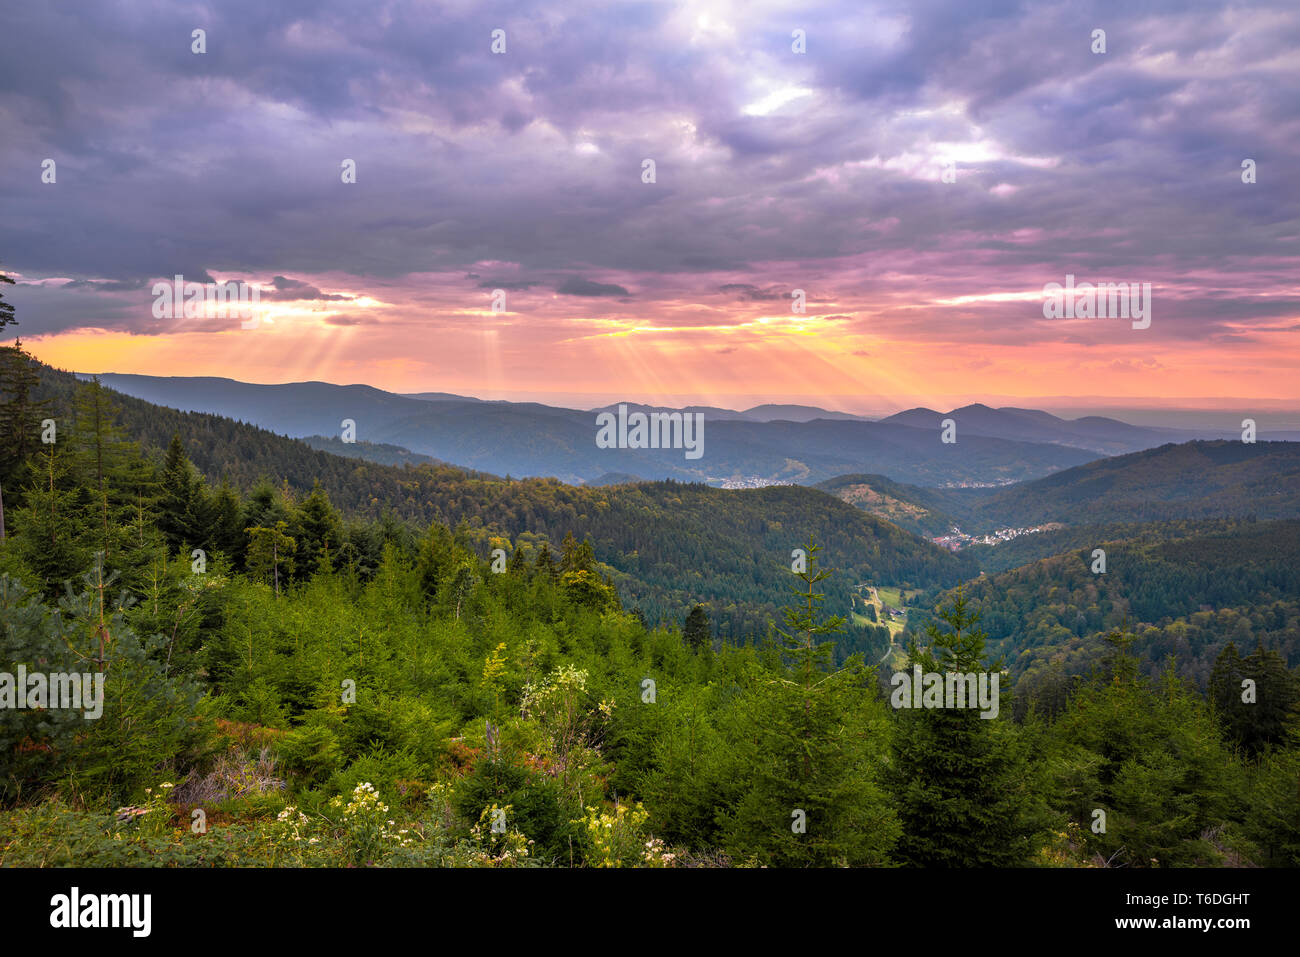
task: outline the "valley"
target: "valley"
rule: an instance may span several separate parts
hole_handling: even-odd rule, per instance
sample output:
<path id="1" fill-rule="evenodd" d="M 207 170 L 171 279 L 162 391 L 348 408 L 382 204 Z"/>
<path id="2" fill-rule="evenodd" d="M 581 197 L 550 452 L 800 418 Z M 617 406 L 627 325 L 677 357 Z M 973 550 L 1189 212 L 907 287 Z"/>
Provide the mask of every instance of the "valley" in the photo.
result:
<path id="1" fill-rule="evenodd" d="M 217 414 L 161 407 L 38 365 L 32 395 L 65 423 L 72 453 L 33 449 L 35 481 L 4 487 L 9 536 L 0 547 L 0 580 L 31 583 L 0 587 L 0 607 L 37 643 L 51 612 L 39 603 L 104 553 L 114 578 L 138 600 L 115 611 L 116 674 L 129 665 L 160 702 L 180 702 L 203 686 L 226 716 L 205 729 L 244 768 L 274 752 L 303 802 L 356 790 L 363 774 L 391 795 L 441 779 L 460 803 L 441 812 L 460 822 L 479 812 L 499 725 L 529 734 L 509 797 L 547 862 L 561 859 L 572 833 L 549 817 L 568 800 L 533 754 L 564 755 L 534 736 L 553 726 L 530 710 L 589 681 L 593 711 L 573 760 L 600 761 L 617 788 L 656 809 L 655 828 L 685 856 L 715 845 L 740 854 L 757 830 L 718 829 L 715 802 L 745 801 L 776 686 L 800 695 L 798 680 L 769 681 L 806 652 L 789 561 L 792 548 L 816 548 L 819 588 L 814 615 L 846 618 L 818 649 L 845 705 L 834 720 L 888 728 L 896 747 L 911 726 L 881 705 L 890 675 L 930 656 L 953 621 L 1000 672 L 1011 723 L 1045 714 L 1063 749 L 1091 746 L 1076 724 L 1092 696 L 1140 694 L 1144 703 L 1123 713 L 1181 728 L 1218 747 L 1277 748 L 1287 720 L 1273 707 L 1215 732 L 1205 700 L 1221 701 L 1231 674 L 1249 674 L 1285 703 L 1300 659 L 1300 504 L 1295 443 L 1194 440 L 1085 462 L 1004 486 L 955 488 L 911 483 L 879 472 L 843 472 L 810 485 L 739 478 L 734 489 L 607 470 L 591 485 L 473 470 L 384 441 L 289 437 Z M 178 725 L 165 725 L 170 706 L 146 714 L 160 729 L 153 740 L 189 768 L 175 796 L 225 795 L 243 848 L 205 861 L 287 863 L 232 791 L 221 765 L 182 756 L 194 745 Z M 42 780 L 54 759 L 96 762 L 77 771 L 125 799 L 153 776 L 151 757 L 126 762 L 109 777 L 96 777 L 109 737 L 75 747 L 67 740 L 11 769 L 10 780 Z M 710 798 L 691 797 L 685 754 L 644 749 L 699 732 L 739 757 L 707 764 Z M 85 452 L 99 443 L 116 486 L 100 502 Z M 417 859 L 485 865 L 496 858 L 467 843 Z M 1189 861 L 1220 859 L 1185 836 L 1148 845 Z M 739 421 L 742 427 L 857 428 L 872 423 L 810 419 L 800 423 Z M 107 683 L 103 711 L 110 730 L 126 719 L 120 686 Z M 322 705 L 322 688 L 355 682 L 357 703 Z M 991 437 L 978 454 L 1021 456 L 1022 446 Z M 342 845 L 335 839 L 295 861 L 335 861 Z M 205 581 L 184 559 L 197 546 L 216 573 Z M 636 694 L 664 702 L 662 711 L 631 711 Z M 159 487 L 151 520 L 141 518 L 145 488 Z M 31 828 L 25 810 L 9 820 L 0 809 L 0 827 Z M 249 751 L 254 733 L 276 742 L 273 751 Z M 402 820 L 417 821 L 421 805 L 402 799 Z M 1033 765 L 1042 787 L 1055 787 L 1045 767 Z M 93 590 L 70 613 L 90 614 Z M 407 401 L 457 405 L 456 397 Z"/>
<path id="2" fill-rule="evenodd" d="M 1050 522 L 1039 525 L 1021 528 L 1001 527 L 990 533 L 977 536 L 964 533 L 955 526 L 945 535 L 929 539 L 935 544 L 953 551 L 959 551 L 971 545 L 996 545 L 1026 535 L 1058 530 L 1066 527 L 1060 522 Z"/>

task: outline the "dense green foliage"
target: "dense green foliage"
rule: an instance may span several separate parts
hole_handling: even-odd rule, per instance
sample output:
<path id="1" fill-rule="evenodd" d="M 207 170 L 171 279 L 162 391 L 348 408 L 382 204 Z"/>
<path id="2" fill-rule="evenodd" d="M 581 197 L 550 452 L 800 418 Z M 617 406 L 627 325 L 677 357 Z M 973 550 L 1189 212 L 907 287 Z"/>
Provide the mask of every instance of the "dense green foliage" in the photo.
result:
<path id="1" fill-rule="evenodd" d="M 979 710 L 951 708 L 928 709 L 911 707 L 901 712 L 895 734 L 889 778 L 909 840 L 899 850 L 904 862 L 920 866 L 1013 866 L 1024 863 L 1033 853 L 1035 836 L 1046 826 L 1046 818 L 1036 819 L 1035 781 L 1029 775 L 1024 736 L 1008 733 L 1008 725 L 984 718 Z M 951 607 L 938 613 L 944 628 L 932 622 L 927 629 L 927 644 L 909 646 L 909 659 L 925 673 L 998 674 L 1002 664 L 985 662 L 985 633 L 976 627 L 979 619 L 960 588 Z"/>
<path id="2" fill-rule="evenodd" d="M 93 720 L 67 708 L 0 708 L 0 865 L 667 865 L 880 866 L 1298 864 L 1296 674 L 1278 654 L 1222 652 L 1205 697 L 1173 667 L 1152 678 L 1139 666 L 1153 632 L 1196 621 L 1201 601 L 1242 603 L 1231 633 L 1238 646 L 1270 627 L 1294 635 L 1294 527 L 1261 522 L 1242 533 L 1117 547 L 1101 583 L 1078 554 L 974 583 L 942 601 L 923 642 L 909 645 L 909 665 L 989 673 L 977 605 L 996 653 L 1014 639 L 1046 648 L 1078 608 L 1085 636 L 1107 629 L 1109 656 L 986 720 L 974 711 L 892 708 L 878 660 L 856 654 L 836 599 L 869 575 L 940 582 L 964 565 L 821 493 L 783 488 L 734 493 L 668 483 L 590 490 L 480 478 L 450 469 L 403 470 L 446 502 L 489 521 L 425 522 L 339 507 L 325 480 L 360 468 L 360 489 L 383 467 L 325 457 L 320 482 L 212 485 L 188 458 L 196 437 L 179 430 L 142 453 L 128 437 L 116 397 L 90 382 L 55 412 L 58 439 L 28 449 L 0 557 L 0 669 L 102 675 L 103 714 Z M 717 642 L 703 625 L 717 613 L 711 589 L 746 575 L 781 588 L 759 643 Z M 638 580 L 686 597 L 663 625 L 628 600 Z M 1112 621 L 1158 611 L 1160 601 L 1184 617 L 1122 633 Z M 1260 709 L 1241 698 L 1242 681 L 1255 682 Z"/>
<path id="3" fill-rule="evenodd" d="M 1205 688 L 1215 658 L 1230 640 L 1249 648 L 1259 643 L 1281 654 L 1292 667 L 1300 660 L 1300 521 L 1216 523 L 1208 527 L 1163 526 L 1123 541 L 1098 540 L 1081 549 L 968 583 L 966 592 L 984 608 L 984 619 L 993 649 L 1007 655 L 1013 675 L 1035 679 L 1049 671 L 1066 675 L 1086 672 L 1104 648 L 1104 636 L 1116 627 L 1129 627 L 1138 636 L 1132 651 L 1146 673 L 1155 674 L 1171 656 L 1176 657 L 1178 674 Z M 1106 572 L 1093 573 L 1093 549 L 1105 551 Z"/>
<path id="4" fill-rule="evenodd" d="M 1077 524 L 1097 524 L 1233 518 L 1279 519 L 1300 517 L 1300 489 L 1295 480 L 1300 471 L 1300 442 L 1245 442 L 1218 440 L 1174 444 L 1079 465 L 1056 474 L 978 495 L 969 512 L 977 527 L 1026 526 L 1055 521 Z"/>
<path id="5" fill-rule="evenodd" d="M 715 636 L 734 643 L 763 636 L 786 596 L 780 565 L 769 559 L 810 533 L 823 544 L 827 558 L 845 573 L 828 599 L 833 613 L 848 614 L 850 587 L 865 580 L 923 585 L 953 585 L 976 572 L 973 561 L 951 554 L 815 490 L 793 486 L 731 492 L 702 485 L 661 482 L 594 488 L 569 486 L 552 479 L 503 479 L 441 465 L 386 466 L 316 451 L 304 443 L 215 416 L 170 410 L 102 389 L 118 411 L 123 430 L 159 460 L 179 435 L 180 449 L 206 481 L 210 500 L 224 484 L 260 503 L 257 510 L 286 518 L 296 502 L 319 487 L 342 513 L 358 521 L 344 529 L 341 560 L 373 571 L 382 539 L 419 530 L 434 521 L 460 530 L 483 559 L 493 548 L 522 546 L 528 555 L 544 540 L 555 550 L 567 533 L 589 541 L 629 607 L 638 608 L 650 623 L 680 622 L 695 604 L 704 604 Z M 225 551 L 240 569 L 248 542 L 235 542 L 250 520 L 233 533 L 232 500 L 227 493 L 221 504 L 195 502 L 195 509 L 223 510 L 231 527 L 190 538 L 185 544 Z M 72 376 L 39 365 L 43 394 L 58 417 L 74 406 L 78 385 Z M 885 646 L 877 630 L 851 627 L 837 647 L 841 659 L 856 650 L 877 658 Z M 315 570 L 309 565 L 298 567 L 299 578 Z"/>

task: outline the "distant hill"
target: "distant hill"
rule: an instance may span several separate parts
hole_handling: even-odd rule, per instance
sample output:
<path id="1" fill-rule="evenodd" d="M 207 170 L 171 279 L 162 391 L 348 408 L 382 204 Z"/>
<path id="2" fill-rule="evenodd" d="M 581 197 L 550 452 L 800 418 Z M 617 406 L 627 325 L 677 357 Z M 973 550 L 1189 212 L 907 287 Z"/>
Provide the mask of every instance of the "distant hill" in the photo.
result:
<path id="1" fill-rule="evenodd" d="M 315 381 L 278 385 L 262 385 L 215 377 L 160 377 L 120 374 L 105 374 L 97 377 L 105 386 L 154 404 L 186 411 L 209 412 L 297 437 L 315 434 L 339 435 L 343 418 L 351 418 L 357 423 L 357 438 L 368 441 L 387 441 L 366 431 L 379 418 L 388 419 L 417 414 L 435 404 L 424 400 L 400 396 L 364 385 L 335 385 Z M 478 400 L 460 400 L 457 404 L 472 403 Z"/>
<path id="2" fill-rule="evenodd" d="M 762 404 L 743 411 L 744 415 L 752 420 L 759 421 L 773 421 L 777 420 L 803 422 L 819 419 L 869 421 L 866 417 L 804 405 L 792 405 Z"/>
<path id="3" fill-rule="evenodd" d="M 422 392 L 424 393 L 404 394 L 403 397 L 408 398 L 419 399 L 425 401 L 454 401 L 479 402 L 484 400 L 471 397 L 462 396 L 454 394 L 441 392 Z"/>
<path id="4" fill-rule="evenodd" d="M 847 474 L 816 483 L 818 488 L 921 535 L 934 538 L 955 524 L 968 534 L 985 534 L 1001 528 L 1026 528 L 1059 522 L 1068 528 L 1029 535 L 992 546 L 974 545 L 970 550 L 988 570 L 998 570 L 1052 555 L 1087 535 L 1127 533 L 1143 523 L 1204 521 L 1229 518 L 1287 519 L 1300 517 L 1300 442 L 1193 441 L 1094 461 L 1044 477 L 1000 488 L 935 489 L 894 482 L 881 475 Z"/>
<path id="5" fill-rule="evenodd" d="M 870 513 L 923 536 L 934 537 L 945 534 L 962 520 L 957 515 L 964 515 L 963 505 L 951 491 L 932 489 L 894 482 L 884 476 L 869 474 L 849 474 L 835 477 L 818 483 L 816 487 Z"/>
<path id="6" fill-rule="evenodd" d="M 625 406 L 628 413 L 637 412 L 647 413 L 654 412 L 669 412 L 702 413 L 708 421 L 760 421 L 750 417 L 746 413 L 718 407 L 696 405 L 679 407 L 665 407 L 632 402 L 617 402 L 588 410 L 589 415 L 593 416 L 602 412 L 618 413 L 620 405 Z"/>
<path id="7" fill-rule="evenodd" d="M 1254 516 L 1260 519 L 1300 518 L 1300 443 L 1286 442 L 1195 441 L 1087 463 L 1054 475 L 981 494 L 972 516 L 985 527 L 1001 525 L 1023 526 L 1052 521 L 1081 525 Z"/>
<path id="8" fill-rule="evenodd" d="M 596 487 L 612 485 L 631 484 L 646 481 L 644 478 L 626 473 L 620 473 L 610 472 L 596 478 L 586 483 L 587 486 Z"/>
<path id="9" fill-rule="evenodd" d="M 983 404 L 973 404 L 944 413 L 924 408 L 917 408 L 898 413 L 880 421 L 917 428 L 938 429 L 943 419 L 951 418 L 956 422 L 959 442 L 963 435 L 989 436 L 1023 441 L 1051 443 L 1086 449 L 1102 454 L 1111 455 L 1134 451 L 1192 436 L 1184 436 L 1172 430 L 1134 426 L 1117 420 L 1096 416 L 1067 420 L 1042 411 L 1009 407 L 995 409 Z"/>
<path id="10" fill-rule="evenodd" d="M 306 436 L 301 440 L 314 449 L 349 458 L 357 458 L 381 464 L 398 466 L 410 464 L 448 465 L 431 457 L 414 453 L 402 447 L 388 444 L 363 442 L 345 443 L 340 437 Z"/>
<path id="11" fill-rule="evenodd" d="M 824 565 L 838 569 L 827 585 L 827 613 L 849 614 L 851 588 L 863 580 L 927 587 L 954 584 L 975 573 L 975 564 L 815 489 L 793 486 L 734 491 L 669 481 L 581 488 L 546 478 L 513 480 L 439 464 L 384 465 L 311 448 L 306 442 L 211 414 L 178 411 L 120 394 L 123 426 L 148 450 L 160 457 L 174 433 L 180 435 L 194 465 L 214 483 L 224 478 L 246 490 L 263 479 L 301 496 L 317 481 L 347 516 L 375 519 L 384 515 L 419 527 L 435 520 L 457 529 L 486 555 L 493 535 L 559 544 L 567 533 L 592 539 L 597 559 L 611 568 L 627 607 L 639 607 L 648 619 L 680 622 L 695 602 L 708 606 L 716 634 L 732 639 L 763 634 L 790 598 L 790 551 L 813 537 L 823 548 Z M 41 366 L 41 394 L 66 410 L 76 382 L 73 375 Z M 316 437 L 317 444 L 354 453 L 396 455 L 406 450 Z M 874 650 L 872 630 L 853 629 L 837 641 L 841 655 L 853 650 Z"/>
<path id="12" fill-rule="evenodd" d="M 338 435 L 345 419 L 355 422 L 357 442 L 399 446 L 413 453 L 491 473 L 518 476 L 553 476 L 570 483 L 590 482 L 610 472 L 719 485 L 730 480 L 811 484 L 840 474 L 866 472 L 887 475 L 894 480 L 930 486 L 1003 484 L 1052 473 L 1091 460 L 1097 453 L 1065 446 L 962 433 L 957 445 L 941 444 L 938 430 L 847 418 L 753 421 L 747 413 L 699 407 L 705 418 L 703 457 L 687 460 L 683 449 L 607 449 L 596 447 L 596 413 L 529 403 L 485 402 L 446 396 L 434 400 L 397 395 L 363 385 L 337 386 L 316 382 L 261 386 L 214 378 L 185 379 L 106 374 L 99 377 L 104 384 L 161 406 L 219 414 L 290 436 Z"/>
<path id="13" fill-rule="evenodd" d="M 865 417 L 828 410 L 813 406 L 789 404 L 763 404 L 741 411 L 709 406 L 689 406 L 676 409 L 627 402 L 628 411 L 678 411 L 703 412 L 710 420 L 763 422 L 778 421 L 807 422 L 817 419 L 871 421 Z M 619 403 L 613 403 L 590 411 L 617 411 Z"/>

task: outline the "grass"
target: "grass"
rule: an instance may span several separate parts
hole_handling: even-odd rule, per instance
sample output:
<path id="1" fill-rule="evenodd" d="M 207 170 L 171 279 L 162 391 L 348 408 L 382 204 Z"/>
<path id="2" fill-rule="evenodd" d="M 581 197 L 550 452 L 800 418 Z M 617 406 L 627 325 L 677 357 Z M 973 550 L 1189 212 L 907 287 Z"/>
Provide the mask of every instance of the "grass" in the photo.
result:
<path id="1" fill-rule="evenodd" d="M 857 592 L 857 598 L 864 603 L 875 604 L 878 620 L 873 623 L 869 618 L 856 612 L 852 616 L 854 623 L 862 625 L 883 624 L 888 628 L 892 638 L 895 638 L 904 630 L 906 619 L 900 620 L 891 619 L 884 611 L 884 605 L 896 608 L 902 608 L 901 588 L 889 586 L 875 586 L 879 601 L 872 601 L 869 591 L 865 588 Z M 912 595 L 915 591 L 906 593 Z"/>

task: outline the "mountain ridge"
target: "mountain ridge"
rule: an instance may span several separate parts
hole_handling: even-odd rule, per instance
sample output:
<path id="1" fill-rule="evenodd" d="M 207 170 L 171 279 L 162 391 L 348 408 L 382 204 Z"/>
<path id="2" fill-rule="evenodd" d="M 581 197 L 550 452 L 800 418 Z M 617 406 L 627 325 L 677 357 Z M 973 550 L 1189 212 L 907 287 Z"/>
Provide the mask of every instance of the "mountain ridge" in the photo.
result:
<path id="1" fill-rule="evenodd" d="M 446 395 L 434 400 L 387 393 L 370 386 L 332 386 L 327 383 L 257 385 L 221 378 L 152 377 L 107 373 L 97 376 L 103 384 L 160 406 L 217 414 L 294 437 L 338 434 L 345 419 L 354 422 L 357 440 L 402 448 L 408 452 L 494 474 L 553 476 L 568 482 L 590 482 L 610 473 L 720 485 L 745 482 L 809 484 L 847 472 L 884 473 L 897 480 L 929 485 L 1002 484 L 1055 472 L 1094 458 L 1096 453 L 1050 443 L 1024 442 L 1002 436 L 967 436 L 957 449 L 940 443 L 938 432 L 793 406 L 754 407 L 759 413 L 690 407 L 705 414 L 705 459 L 695 463 L 674 449 L 600 448 L 596 446 L 596 413 L 531 403 L 489 402 Z M 802 419 L 753 419 L 752 415 L 801 415 Z M 655 406 L 628 406 L 645 411 Z"/>

